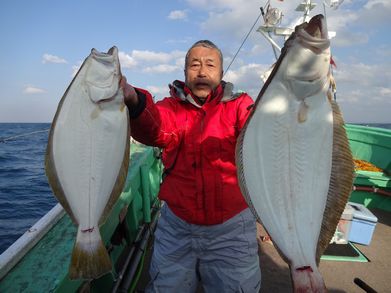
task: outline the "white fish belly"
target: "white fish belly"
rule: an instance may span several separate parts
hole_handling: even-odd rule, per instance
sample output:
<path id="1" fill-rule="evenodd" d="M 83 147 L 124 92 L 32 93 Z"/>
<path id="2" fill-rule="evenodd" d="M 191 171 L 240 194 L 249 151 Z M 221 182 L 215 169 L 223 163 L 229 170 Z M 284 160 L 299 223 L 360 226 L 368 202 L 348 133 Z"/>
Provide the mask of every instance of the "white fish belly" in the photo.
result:
<path id="1" fill-rule="evenodd" d="M 103 211 L 109 199 L 121 167 L 125 151 L 127 136 L 127 113 L 123 106 L 114 103 L 101 111 L 98 104 L 92 103 L 83 89 L 82 85 L 76 84 L 70 89 L 57 119 L 53 135 L 53 158 L 59 180 L 69 203 L 71 209 L 78 223 L 81 230 L 96 228 Z"/>
<path id="2" fill-rule="evenodd" d="M 272 82 L 262 98 L 245 131 L 242 148 L 243 173 L 248 194 L 253 206 L 272 239 L 293 267 L 298 267 L 310 265 L 316 267 L 315 260 L 316 249 L 328 192 L 331 168 L 333 129 L 332 110 L 323 92 L 307 99 L 308 111 L 304 122 L 298 122 L 299 103 L 293 96 L 289 97 L 289 93 L 281 83 Z"/>

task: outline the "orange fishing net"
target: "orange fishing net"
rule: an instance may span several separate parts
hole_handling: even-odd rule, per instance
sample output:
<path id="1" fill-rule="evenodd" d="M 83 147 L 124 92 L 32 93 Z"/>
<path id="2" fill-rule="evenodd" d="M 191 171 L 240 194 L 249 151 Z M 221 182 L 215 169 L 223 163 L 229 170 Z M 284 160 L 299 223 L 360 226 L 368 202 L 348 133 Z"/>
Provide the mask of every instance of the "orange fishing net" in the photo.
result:
<path id="1" fill-rule="evenodd" d="M 377 167 L 371 163 L 367 161 L 358 159 L 354 159 L 355 170 L 369 171 L 376 172 L 383 172 L 383 170 Z"/>

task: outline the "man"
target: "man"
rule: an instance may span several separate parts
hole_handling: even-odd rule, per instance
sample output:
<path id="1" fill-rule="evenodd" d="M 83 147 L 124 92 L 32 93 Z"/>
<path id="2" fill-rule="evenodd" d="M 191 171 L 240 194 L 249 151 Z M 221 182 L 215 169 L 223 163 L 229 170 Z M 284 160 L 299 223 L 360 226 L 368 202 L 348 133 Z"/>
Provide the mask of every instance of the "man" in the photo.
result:
<path id="1" fill-rule="evenodd" d="M 235 157 L 235 147 L 237 138 L 249 114 L 253 101 L 246 93 L 232 93 L 233 85 L 222 81 L 223 67 L 222 52 L 210 41 L 204 40 L 195 43 L 188 51 L 185 61 L 185 82 L 175 81 L 170 86 L 170 96 L 155 104 L 150 93 L 145 90 L 131 87 L 123 76 L 121 83 L 125 96 L 125 102 L 130 111 L 132 136 L 142 143 L 163 148 L 162 160 L 165 167 L 165 174 L 158 197 L 166 203 L 162 208 L 155 235 L 154 249 L 150 269 L 151 281 L 147 287 L 146 292 L 195 292 L 199 280 L 205 292 L 258 292 L 260 287 L 260 273 L 256 235 L 256 222 L 247 205 L 240 191 L 236 174 Z"/>

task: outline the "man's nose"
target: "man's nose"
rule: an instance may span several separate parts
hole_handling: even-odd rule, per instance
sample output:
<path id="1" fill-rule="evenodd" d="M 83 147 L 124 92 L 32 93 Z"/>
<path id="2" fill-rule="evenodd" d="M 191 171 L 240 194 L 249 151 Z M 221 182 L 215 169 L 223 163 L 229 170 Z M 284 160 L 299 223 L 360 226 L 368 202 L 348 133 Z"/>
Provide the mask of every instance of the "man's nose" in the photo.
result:
<path id="1" fill-rule="evenodd" d="M 205 65 L 202 65 L 199 67 L 198 76 L 202 77 L 206 76 L 206 69 Z"/>

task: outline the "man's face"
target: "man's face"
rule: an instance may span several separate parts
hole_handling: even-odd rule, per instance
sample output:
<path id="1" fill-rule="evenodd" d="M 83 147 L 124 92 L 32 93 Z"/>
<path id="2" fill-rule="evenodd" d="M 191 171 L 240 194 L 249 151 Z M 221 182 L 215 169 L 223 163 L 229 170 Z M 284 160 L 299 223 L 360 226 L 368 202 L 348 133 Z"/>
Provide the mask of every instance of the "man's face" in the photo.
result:
<path id="1" fill-rule="evenodd" d="M 185 70 L 186 85 L 187 85 L 194 95 L 201 99 L 205 99 L 209 94 L 213 90 L 220 84 L 222 77 L 222 66 L 219 54 L 217 50 L 213 48 L 208 48 L 200 46 L 191 49 L 188 56 L 188 61 Z"/>

